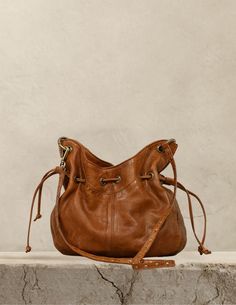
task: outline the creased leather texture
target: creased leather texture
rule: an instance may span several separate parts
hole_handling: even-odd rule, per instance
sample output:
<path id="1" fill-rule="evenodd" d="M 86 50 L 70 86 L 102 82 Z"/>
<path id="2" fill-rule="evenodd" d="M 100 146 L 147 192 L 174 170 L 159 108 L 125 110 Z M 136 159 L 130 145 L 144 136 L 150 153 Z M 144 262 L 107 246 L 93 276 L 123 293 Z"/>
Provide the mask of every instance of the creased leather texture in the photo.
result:
<path id="1" fill-rule="evenodd" d="M 56 202 L 51 214 L 50 223 L 53 241 L 57 250 L 66 255 L 84 255 L 88 257 L 104 261 L 130 263 L 136 268 L 141 268 L 144 264 L 143 257 L 170 256 L 179 253 L 186 246 L 186 229 L 178 203 L 175 197 L 176 188 L 181 186 L 177 183 L 175 165 L 173 157 L 177 148 L 175 141 L 160 140 L 148 144 L 134 156 L 118 164 L 114 165 L 99 158 L 81 143 L 72 139 L 63 138 L 59 141 L 64 149 L 69 147 L 71 151 L 66 151 L 66 157 L 61 164 L 63 166 L 47 172 L 35 192 L 34 200 L 38 191 L 38 212 L 35 220 L 41 217 L 40 211 L 42 186 L 45 180 L 50 176 L 56 173 L 60 175 Z M 155 262 L 150 260 L 145 266 L 149 268 L 175 265 L 173 261 L 167 259 L 166 263 L 160 260 Z M 175 176 L 173 180 L 168 180 L 160 174 L 167 166 L 171 163 Z M 205 236 L 199 243 L 201 251 L 206 254 L 211 252 L 203 247 Z M 175 191 L 168 188 L 162 184 L 175 185 Z M 32 249 L 27 242 L 27 252 Z M 60 195 L 62 184 L 65 191 Z M 32 203 L 31 215 L 33 207 Z"/>

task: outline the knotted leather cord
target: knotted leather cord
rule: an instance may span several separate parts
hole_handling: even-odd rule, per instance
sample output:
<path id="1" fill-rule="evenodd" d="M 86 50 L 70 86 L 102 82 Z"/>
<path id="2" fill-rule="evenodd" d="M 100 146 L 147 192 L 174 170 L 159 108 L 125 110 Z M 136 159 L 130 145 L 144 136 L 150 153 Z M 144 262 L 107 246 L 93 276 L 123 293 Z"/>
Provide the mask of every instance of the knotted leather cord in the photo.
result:
<path id="1" fill-rule="evenodd" d="M 28 228 L 27 239 L 26 252 L 27 252 L 31 251 L 31 247 L 29 244 L 30 231 L 31 227 L 32 217 L 34 205 L 37 194 L 38 192 L 38 207 L 37 214 L 34 220 L 35 221 L 43 216 L 41 215 L 40 211 L 41 207 L 41 199 L 43 183 L 50 177 L 60 172 L 56 169 L 59 168 L 57 167 L 54 169 L 52 169 L 47 172 L 43 177 L 40 182 L 38 186 L 37 186 L 33 195 L 30 212 L 30 216 Z"/>
<path id="2" fill-rule="evenodd" d="M 75 252 L 81 255 L 95 260 L 107 262 L 131 264 L 134 269 L 149 268 L 166 267 L 170 267 L 175 265 L 174 260 L 145 260 L 143 259 L 145 255 L 150 248 L 157 235 L 161 228 L 171 211 L 175 199 L 177 186 L 178 187 L 185 191 L 188 197 L 189 203 L 189 209 L 192 226 L 195 236 L 200 245 L 198 251 L 199 249 L 200 254 L 207 254 L 211 252 L 205 248 L 204 248 L 203 244 L 205 239 L 206 229 L 206 218 L 205 211 L 203 205 L 198 197 L 193 193 L 187 190 L 179 183 L 177 181 L 176 167 L 171 150 L 167 143 L 167 151 L 174 174 L 174 179 L 169 178 L 169 180 L 165 177 L 164 183 L 174 185 L 174 189 L 173 196 L 171 202 L 169 206 L 163 214 L 161 218 L 158 222 L 154 227 L 148 239 L 140 250 L 135 257 L 131 258 L 115 258 L 95 255 L 82 250 L 70 244 L 66 239 L 61 229 L 59 219 L 59 200 L 62 186 L 64 181 L 65 175 L 69 176 L 63 168 L 58 166 L 51 170 L 46 173 L 41 180 L 34 193 L 31 206 L 30 215 L 27 238 L 26 252 L 30 252 L 32 248 L 29 244 L 30 230 L 31 226 L 33 209 L 37 193 L 38 193 L 38 209 L 37 214 L 34 220 L 41 218 L 40 207 L 41 209 L 41 199 L 43 183 L 50 177 L 53 175 L 58 174 L 60 175 L 59 180 L 57 191 L 56 202 L 56 221 L 59 232 L 65 243 Z M 195 232 L 192 209 L 191 200 L 189 194 L 190 194 L 198 199 L 203 209 L 204 213 L 205 224 L 204 229 L 204 233 L 201 243 L 199 240 Z M 85 182 L 83 178 L 81 182 Z M 165 176 L 160 175 L 161 178 Z M 161 145 L 164 147 L 165 144 Z"/>

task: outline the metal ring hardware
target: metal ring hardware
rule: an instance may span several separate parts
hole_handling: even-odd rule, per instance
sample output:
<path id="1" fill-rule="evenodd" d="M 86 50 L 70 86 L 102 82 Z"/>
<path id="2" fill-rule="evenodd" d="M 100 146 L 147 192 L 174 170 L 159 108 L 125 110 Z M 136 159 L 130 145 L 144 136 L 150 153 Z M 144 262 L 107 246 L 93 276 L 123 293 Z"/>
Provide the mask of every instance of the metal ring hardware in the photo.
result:
<path id="1" fill-rule="evenodd" d="M 117 180 L 114 182 L 117 183 L 121 181 L 121 176 L 119 176 L 121 175 L 117 176 Z"/>
<path id="2" fill-rule="evenodd" d="M 146 175 L 141 175 L 140 178 L 143 179 L 149 179 L 147 180 L 153 179 L 154 175 L 154 172 L 152 171 L 148 171 Z"/>
<path id="3" fill-rule="evenodd" d="M 158 145 L 156 148 L 157 151 L 161 153 L 164 153 L 165 149 L 164 149 L 163 145 Z M 167 139 L 166 144 L 168 144 L 175 143 L 176 141 L 176 140 L 172 138 L 168 140 Z"/>
<path id="4" fill-rule="evenodd" d="M 64 146 L 65 150 L 61 158 L 60 165 L 61 167 L 65 168 L 66 164 L 66 163 L 65 161 L 69 153 L 70 152 L 72 151 L 72 147 L 70 146 L 65 146 L 65 148 Z"/>
<path id="5" fill-rule="evenodd" d="M 66 147 L 62 145 L 62 141 L 67 139 L 67 137 L 60 137 L 57 142 L 59 147 L 60 156 L 63 157 L 63 154 L 66 149 Z"/>
<path id="6" fill-rule="evenodd" d="M 164 151 L 164 149 L 162 145 L 158 145 L 156 148 L 157 151 L 161 153 L 165 152 Z"/>
<path id="7" fill-rule="evenodd" d="M 86 179 L 79 177 L 75 176 L 74 179 L 75 182 L 78 183 L 82 183 L 86 181 Z"/>
<path id="8" fill-rule="evenodd" d="M 150 179 L 153 179 L 154 175 L 153 171 L 151 171 L 147 172 L 147 175 L 150 175 Z"/>
<path id="9" fill-rule="evenodd" d="M 104 178 L 101 177 L 100 179 L 100 183 L 101 185 L 105 185 L 107 182 L 104 181 Z"/>

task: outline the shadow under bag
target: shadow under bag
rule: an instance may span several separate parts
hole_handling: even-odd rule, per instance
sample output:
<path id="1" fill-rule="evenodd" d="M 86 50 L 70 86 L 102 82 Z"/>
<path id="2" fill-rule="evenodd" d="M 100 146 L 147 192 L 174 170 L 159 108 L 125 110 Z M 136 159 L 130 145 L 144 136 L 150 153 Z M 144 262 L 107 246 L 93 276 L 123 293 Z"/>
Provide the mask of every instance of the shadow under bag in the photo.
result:
<path id="1" fill-rule="evenodd" d="M 58 141 L 61 158 L 61 164 L 45 174 L 34 192 L 30 213 L 27 240 L 26 252 L 31 251 L 29 240 L 32 217 L 35 199 L 38 194 L 38 208 L 35 220 L 41 218 L 41 202 L 42 190 L 45 180 L 58 173 L 59 177 L 55 205 L 51 213 L 50 222 L 52 236 L 54 244 L 57 250 L 66 255 L 79 255 L 103 262 L 130 264 L 134 269 L 168 267 L 175 267 L 175 261 L 170 259 L 163 259 L 149 258 L 175 255 L 184 249 L 187 240 L 185 224 L 176 197 L 177 188 L 183 190 L 187 196 L 191 223 L 194 234 L 199 245 L 198 250 L 200 254 L 207 254 L 212 253 L 204 245 L 206 233 L 206 214 L 202 203 L 198 196 L 185 188 L 177 179 L 176 165 L 173 157 L 177 147 L 176 141 L 172 139 L 155 141 L 146 146 L 135 155 L 119 164 L 114 165 L 97 157 L 87 148 L 79 142 L 62 136 Z M 191 196 L 195 197 L 202 209 L 204 218 L 203 237 L 199 239 L 195 231 L 192 207 Z M 170 164 L 173 171 L 173 178 L 166 177 L 160 173 Z M 173 191 L 165 185 L 174 186 Z M 64 187 L 64 193 L 60 192 Z"/>

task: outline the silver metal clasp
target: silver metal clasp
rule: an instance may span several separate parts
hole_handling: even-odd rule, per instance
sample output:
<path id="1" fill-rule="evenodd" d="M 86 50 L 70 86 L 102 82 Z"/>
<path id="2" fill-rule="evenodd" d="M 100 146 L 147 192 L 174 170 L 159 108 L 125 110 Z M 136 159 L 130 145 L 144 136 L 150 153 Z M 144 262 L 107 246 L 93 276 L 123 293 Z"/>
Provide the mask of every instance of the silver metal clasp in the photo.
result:
<path id="1" fill-rule="evenodd" d="M 65 169 L 66 163 L 67 162 L 65 162 L 68 155 L 71 150 L 72 152 L 72 147 L 70 146 L 64 146 L 62 145 L 62 141 L 68 139 L 65 137 L 61 137 L 58 139 L 58 143 L 60 155 L 61 157 L 60 166 Z"/>
<path id="2" fill-rule="evenodd" d="M 59 148 L 60 156 L 63 157 L 63 155 L 66 149 L 66 147 L 62 145 L 62 141 L 67 139 L 67 137 L 60 137 L 58 140 L 58 144 Z"/>
<path id="3" fill-rule="evenodd" d="M 60 164 L 61 167 L 65 168 L 66 162 L 65 161 L 68 155 L 68 153 L 73 149 L 71 147 L 67 146 L 66 145 L 64 153 L 61 159 Z"/>

